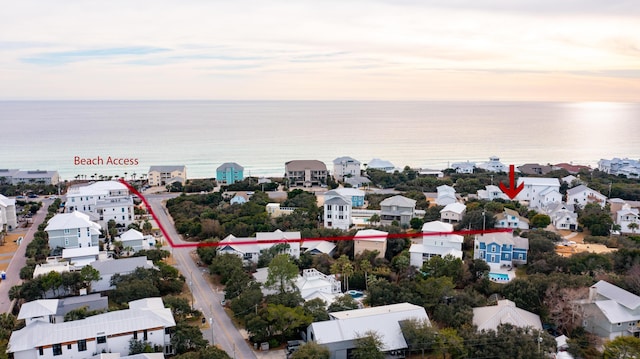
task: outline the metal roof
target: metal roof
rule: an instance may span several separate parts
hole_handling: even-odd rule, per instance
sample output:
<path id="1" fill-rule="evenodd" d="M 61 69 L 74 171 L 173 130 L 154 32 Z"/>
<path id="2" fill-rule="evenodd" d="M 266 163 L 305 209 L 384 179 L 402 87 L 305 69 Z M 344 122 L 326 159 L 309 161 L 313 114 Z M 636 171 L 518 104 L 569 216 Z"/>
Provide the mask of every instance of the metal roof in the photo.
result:
<path id="1" fill-rule="evenodd" d="M 391 197 L 384 200 L 380 202 L 380 206 L 390 206 L 411 207 L 415 207 L 416 202 L 417 201 L 400 195 L 396 195 L 396 196 Z"/>
<path id="2" fill-rule="evenodd" d="M 524 328 L 531 327 L 535 329 L 542 330 L 542 323 L 538 315 L 516 307 L 515 303 L 509 300 L 501 300 L 494 306 L 489 306 L 485 307 L 473 308 L 473 324 L 477 326 L 478 331 L 485 330 L 496 330 L 499 325 L 507 323 L 511 324 L 515 326 Z"/>
<path id="3" fill-rule="evenodd" d="M 89 228 L 99 232 L 101 228 L 99 224 L 91 221 L 89 215 L 83 213 L 79 211 L 73 211 L 75 212 L 67 213 L 57 214 L 52 218 L 48 221 L 48 225 L 46 226 L 45 231 L 48 231 L 66 229 Z"/>
<path id="4" fill-rule="evenodd" d="M 618 303 L 631 310 L 634 310 L 640 307 L 640 297 L 619 287 L 618 287 L 603 280 L 602 279 L 591 287 L 596 289 L 598 296 L 600 296 L 613 300 Z"/>
<path id="5" fill-rule="evenodd" d="M 51 315 L 55 315 L 57 311 L 59 300 L 57 299 L 41 299 L 25 303 L 21 306 L 20 311 L 18 315 L 18 319 L 24 319 L 42 317 Z"/>

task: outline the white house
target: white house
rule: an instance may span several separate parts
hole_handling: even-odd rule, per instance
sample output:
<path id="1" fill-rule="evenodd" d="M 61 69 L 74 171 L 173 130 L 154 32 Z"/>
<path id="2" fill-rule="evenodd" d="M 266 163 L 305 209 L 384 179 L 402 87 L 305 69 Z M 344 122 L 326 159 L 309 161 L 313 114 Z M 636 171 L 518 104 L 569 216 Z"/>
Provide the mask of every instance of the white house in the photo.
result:
<path id="1" fill-rule="evenodd" d="M 337 194 L 330 197 L 325 196 L 323 207 L 324 207 L 323 219 L 325 228 L 337 228 L 345 230 L 349 229 L 352 223 L 351 216 L 352 203 L 346 198 Z"/>
<path id="2" fill-rule="evenodd" d="M 13 185 L 26 184 L 34 184 L 57 185 L 60 181 L 59 175 L 57 171 L 39 170 L 27 170 L 27 171 L 16 169 L 0 169 L 0 183 L 2 182 Z"/>
<path id="3" fill-rule="evenodd" d="M 509 200 L 509 198 L 498 186 L 494 185 L 486 185 L 484 190 L 478 190 L 477 193 L 478 198 L 482 200 L 492 201 L 498 199 Z"/>
<path id="4" fill-rule="evenodd" d="M 336 180 L 341 182 L 344 181 L 345 177 L 360 177 L 361 172 L 361 164 L 359 161 L 347 156 L 342 156 L 344 157 L 339 157 L 333 160 L 333 175 Z"/>
<path id="5" fill-rule="evenodd" d="M 319 298 L 329 305 L 337 298 L 342 296 L 341 283 L 334 275 L 326 275 L 313 268 L 303 270 L 302 274 L 297 277 L 294 283 L 295 288 L 299 291 L 302 298 L 306 301 Z M 257 282 L 263 284 L 263 294 L 267 295 L 276 293 L 277 291 L 271 288 L 264 287 L 268 277 L 268 268 L 258 268 L 253 275 Z"/>
<path id="6" fill-rule="evenodd" d="M 640 332 L 640 297 L 605 281 L 602 280 L 590 287 L 589 298 L 581 302 L 582 308 L 584 312 L 583 318 L 583 326 L 585 330 L 600 337 L 610 340 L 620 336 L 638 336 Z"/>
<path id="7" fill-rule="evenodd" d="M 579 207 L 583 207 L 589 203 L 596 203 L 603 207 L 606 205 L 607 197 L 596 191 L 588 187 L 581 184 L 575 187 L 571 188 L 567 190 L 567 203 L 572 204 L 578 205 Z"/>
<path id="8" fill-rule="evenodd" d="M 320 240 L 309 240 L 301 243 L 301 250 L 305 253 L 309 253 L 313 255 L 320 254 L 326 254 L 330 256 L 333 255 L 336 245 L 330 241 Z"/>
<path id="9" fill-rule="evenodd" d="M 490 172 L 505 172 L 507 171 L 507 167 L 503 164 L 500 161 L 499 157 L 495 156 L 491 156 L 489 160 L 490 161 L 478 163 L 476 167 Z"/>
<path id="10" fill-rule="evenodd" d="M 9 342 L 7 351 L 14 359 L 33 358 L 52 359 L 57 357 L 64 358 L 88 358 L 103 351 L 125 355 L 129 355 L 129 340 L 134 339 L 148 342 L 153 347 L 160 347 L 165 354 L 174 354 L 175 352 L 171 344 L 172 329 L 176 324 L 170 308 L 165 308 L 161 298 L 148 298 L 129 302 L 129 309 L 109 312 L 88 317 L 84 319 L 59 323 L 53 323 L 47 318 L 41 318 L 44 312 L 40 311 L 18 314 L 27 320 L 27 325 L 23 328 L 12 333 Z M 25 311 L 33 309 L 28 307 Z"/>
<path id="11" fill-rule="evenodd" d="M 624 204 L 621 210 L 617 211 L 616 216 L 616 222 L 620 227 L 620 231 L 623 233 L 640 233 L 640 230 L 637 228 L 634 229 L 632 223 L 635 223 L 636 226 L 640 226 L 639 212 L 638 208 L 631 208 L 628 204 Z"/>
<path id="12" fill-rule="evenodd" d="M 80 211 L 90 215 L 93 220 L 100 224 L 103 229 L 107 229 L 108 222 L 114 219 L 121 233 L 125 228 L 134 221 L 134 207 L 133 198 L 130 194 L 128 189 L 124 184 L 117 181 L 99 181 L 92 184 L 72 187 L 67 191 L 65 206 L 65 212 L 69 212 Z"/>
<path id="13" fill-rule="evenodd" d="M 10 231 L 17 228 L 17 224 L 16 203 L 15 199 L 11 199 L 4 196 L 0 194 L 0 232 L 4 229 Z"/>
<path id="14" fill-rule="evenodd" d="M 376 332 L 382 341 L 382 350 L 387 358 L 399 358 L 404 357 L 404 351 L 408 346 L 402 332 L 401 325 L 403 321 L 414 320 L 431 324 L 426 312 L 423 307 L 407 303 L 389 305 L 330 313 L 330 320 L 311 323 L 307 329 L 306 340 L 315 342 L 327 348 L 330 352 L 330 359 L 347 359 L 349 352 L 356 347 L 356 339 L 363 335 L 368 330 Z"/>
<path id="15" fill-rule="evenodd" d="M 518 212 L 508 208 L 504 208 L 503 212 L 496 215 L 496 222 L 495 227 L 498 228 L 525 229 L 523 230 L 529 229 L 529 221 L 527 218 L 520 216 Z"/>
<path id="16" fill-rule="evenodd" d="M 395 168 L 394 164 L 386 160 L 378 159 L 379 158 L 374 158 L 367 164 L 366 165 L 367 169 L 374 169 L 384 171 L 390 173 L 394 172 Z"/>
<path id="17" fill-rule="evenodd" d="M 517 179 L 517 186 L 524 184 L 523 190 L 517 195 L 516 199 L 522 201 L 526 201 L 529 203 L 529 207 L 535 209 L 541 209 L 546 205 L 554 202 L 558 203 L 562 202 L 562 195 L 560 192 L 560 181 L 556 178 L 523 177 Z"/>
<path id="18" fill-rule="evenodd" d="M 119 236 L 119 240 L 121 241 L 124 248 L 130 248 L 133 252 L 137 252 L 141 250 L 148 250 L 153 248 L 155 244 L 155 238 L 150 235 L 146 235 L 132 228 L 127 231 L 123 233 Z"/>
<path id="19" fill-rule="evenodd" d="M 499 300 L 496 305 L 490 306 L 473 308 L 473 316 L 472 323 L 476 326 L 478 331 L 486 331 L 491 330 L 496 331 L 501 324 L 510 324 L 516 327 L 533 329 L 538 330 L 542 330 L 542 322 L 538 315 L 516 307 L 515 303 L 509 300 Z"/>
<path id="20" fill-rule="evenodd" d="M 463 217 L 466 212 L 466 207 L 463 203 L 455 202 L 445 206 L 440 212 L 441 216 L 441 221 L 449 223 L 456 223 L 462 220 Z"/>
<path id="21" fill-rule="evenodd" d="M 599 170 L 609 174 L 616 175 L 624 175 L 629 178 L 640 178 L 640 161 L 632 159 L 626 158 L 621 159 L 619 158 L 614 158 L 610 160 L 605 159 L 601 159 L 598 163 Z"/>
<path id="22" fill-rule="evenodd" d="M 284 232 L 280 230 L 272 232 L 257 232 L 255 238 L 244 237 L 240 238 L 230 235 L 221 241 L 218 249 L 218 253 L 223 254 L 227 253 L 236 255 L 245 260 L 257 263 L 260 253 L 278 244 L 284 243 L 288 244 L 288 248 L 281 252 L 296 258 L 300 258 L 300 232 Z"/>
<path id="23" fill-rule="evenodd" d="M 99 258 L 99 246 L 91 246 L 93 247 L 74 248 L 62 249 L 62 258 L 68 261 L 74 270 L 78 270 L 90 264 L 95 261 Z"/>
<path id="24" fill-rule="evenodd" d="M 453 234 L 453 224 L 437 221 L 433 221 L 424 224 L 422 228 L 422 243 L 415 243 L 410 246 L 410 264 L 420 269 L 424 262 L 435 256 L 443 257 L 449 255 L 455 258 L 462 259 L 463 254 L 462 250 L 463 236 L 455 234 Z"/>
<path id="25" fill-rule="evenodd" d="M 341 196 L 349 200 L 353 208 L 363 207 L 365 203 L 365 192 L 356 188 L 344 188 L 340 187 L 329 191 L 324 194 L 325 200 L 334 196 Z"/>
<path id="26" fill-rule="evenodd" d="M 101 226 L 96 223 L 91 221 L 88 215 L 77 211 L 68 213 L 57 214 L 49 220 L 45 230 L 48 235 L 49 246 L 53 251 L 57 248 L 63 249 L 68 248 L 76 248 L 98 246 Z"/>
<path id="27" fill-rule="evenodd" d="M 471 162 L 467 161 L 468 162 L 458 162 L 452 163 L 450 168 L 455 169 L 456 173 L 465 174 L 471 174 L 475 171 L 476 166 L 475 162 Z"/>
<path id="28" fill-rule="evenodd" d="M 457 202 L 456 192 L 454 188 L 450 186 L 446 185 L 442 185 L 437 187 L 437 194 L 436 203 L 440 206 L 445 206 Z"/>
<path id="29" fill-rule="evenodd" d="M 544 211 L 550 218 L 553 225 L 556 229 L 563 230 L 577 230 L 578 227 L 577 214 L 573 205 L 565 203 L 552 203 L 545 206 Z"/>

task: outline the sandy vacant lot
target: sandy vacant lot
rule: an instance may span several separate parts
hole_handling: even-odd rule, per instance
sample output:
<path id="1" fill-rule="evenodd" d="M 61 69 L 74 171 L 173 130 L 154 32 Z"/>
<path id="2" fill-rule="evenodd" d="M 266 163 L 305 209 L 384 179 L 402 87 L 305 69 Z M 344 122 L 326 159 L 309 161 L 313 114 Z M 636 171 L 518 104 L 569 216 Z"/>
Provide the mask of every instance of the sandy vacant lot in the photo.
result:
<path id="1" fill-rule="evenodd" d="M 576 232 L 566 231 L 558 231 L 559 234 L 568 241 L 572 241 L 576 243 L 566 246 L 557 246 L 556 251 L 559 255 L 564 256 L 570 256 L 573 254 L 582 252 L 601 253 L 607 253 L 612 252 L 618 250 L 614 248 L 607 248 L 606 246 L 599 244 L 585 244 L 584 241 L 585 232 Z"/>
<path id="2" fill-rule="evenodd" d="M 16 240 L 20 237 L 24 236 L 24 233 L 20 234 L 18 233 L 13 233 L 7 235 L 5 239 L 5 244 L 0 247 L 0 271 L 4 271 L 6 270 L 13 255 L 16 251 L 18 247 Z"/>

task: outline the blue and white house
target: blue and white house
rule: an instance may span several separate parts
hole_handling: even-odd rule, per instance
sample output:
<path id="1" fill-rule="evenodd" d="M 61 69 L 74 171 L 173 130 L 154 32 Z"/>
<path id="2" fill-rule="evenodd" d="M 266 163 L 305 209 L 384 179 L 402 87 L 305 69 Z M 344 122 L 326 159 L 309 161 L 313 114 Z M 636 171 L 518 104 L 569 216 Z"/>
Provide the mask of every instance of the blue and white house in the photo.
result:
<path id="1" fill-rule="evenodd" d="M 216 170 L 216 180 L 221 183 L 226 184 L 231 184 L 242 181 L 244 178 L 244 173 L 243 175 L 244 168 L 238 164 L 234 162 L 228 162 L 219 166 Z"/>
<path id="2" fill-rule="evenodd" d="M 329 198 L 337 196 L 341 196 L 347 199 L 351 202 L 351 206 L 355 208 L 364 207 L 365 203 L 365 192 L 361 190 L 354 188 L 337 188 L 327 192 L 324 195 L 325 200 L 329 199 Z"/>
<path id="3" fill-rule="evenodd" d="M 492 269 L 498 269 L 502 267 L 511 267 L 515 265 L 527 263 L 527 255 L 529 247 L 528 239 L 516 236 L 509 232 L 500 232 L 496 233 L 490 233 L 476 236 L 474 243 L 474 259 L 482 259 L 486 261 Z"/>

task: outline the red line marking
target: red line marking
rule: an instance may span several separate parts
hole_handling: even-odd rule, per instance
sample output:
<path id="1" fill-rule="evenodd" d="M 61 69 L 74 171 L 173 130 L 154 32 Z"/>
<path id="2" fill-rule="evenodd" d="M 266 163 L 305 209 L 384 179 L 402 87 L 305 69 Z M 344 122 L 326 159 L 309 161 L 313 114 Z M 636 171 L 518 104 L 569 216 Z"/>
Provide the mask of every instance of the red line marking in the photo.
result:
<path id="1" fill-rule="evenodd" d="M 391 234 L 385 235 L 349 236 L 326 237 L 289 239 L 249 240 L 234 241 L 229 243 L 223 242 L 204 242 L 182 243 L 175 243 L 170 237 L 164 226 L 160 221 L 145 197 L 122 178 L 118 180 L 127 187 L 129 191 L 138 196 L 145 205 L 149 213 L 157 223 L 163 235 L 167 240 L 171 247 L 177 248 L 192 247 L 218 247 L 230 244 L 237 245 L 250 245 L 261 244 L 284 243 L 300 243 L 310 241 L 323 241 L 362 240 L 382 238 L 417 238 L 425 236 L 456 235 L 470 235 L 490 233 L 508 233 L 514 231 L 510 229 L 463 230 L 450 232 L 408 233 Z"/>

